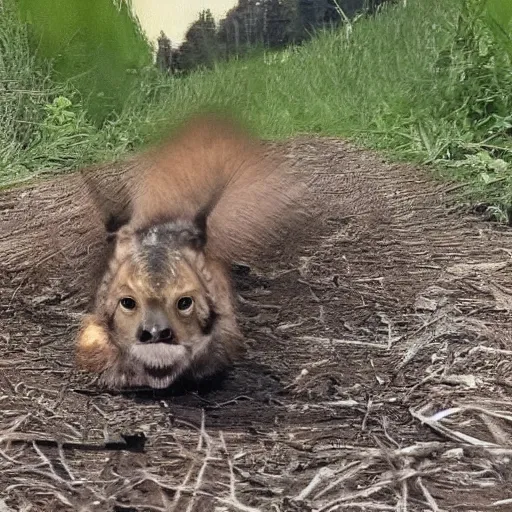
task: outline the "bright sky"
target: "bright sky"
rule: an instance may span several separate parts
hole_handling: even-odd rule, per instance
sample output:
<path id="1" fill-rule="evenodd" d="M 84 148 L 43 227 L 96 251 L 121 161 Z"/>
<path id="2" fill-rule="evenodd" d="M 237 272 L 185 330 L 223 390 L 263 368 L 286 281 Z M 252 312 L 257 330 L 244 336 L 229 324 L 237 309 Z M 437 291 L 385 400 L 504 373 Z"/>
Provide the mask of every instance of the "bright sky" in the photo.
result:
<path id="1" fill-rule="evenodd" d="M 134 10 L 150 40 L 155 41 L 162 29 L 171 40 L 174 47 L 181 43 L 188 28 L 197 18 L 200 11 L 210 8 L 217 23 L 221 19 L 228 10 L 237 4 L 237 0 L 131 0 Z"/>

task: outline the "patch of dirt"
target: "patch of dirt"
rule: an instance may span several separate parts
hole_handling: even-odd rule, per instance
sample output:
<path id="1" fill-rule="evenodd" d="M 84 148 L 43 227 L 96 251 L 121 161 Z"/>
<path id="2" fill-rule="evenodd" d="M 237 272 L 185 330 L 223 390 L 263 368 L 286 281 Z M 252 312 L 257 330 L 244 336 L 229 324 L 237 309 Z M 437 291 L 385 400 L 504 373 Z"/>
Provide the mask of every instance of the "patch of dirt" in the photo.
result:
<path id="1" fill-rule="evenodd" d="M 284 152 L 298 171 L 316 175 L 310 209 L 326 214 L 325 225 L 247 272 L 237 271 L 242 324 L 250 345 L 247 356 L 223 378 L 198 386 L 186 385 L 171 392 L 137 391 L 111 394 L 98 391 L 88 377 L 73 371 L 73 342 L 77 322 L 86 305 L 85 279 L 76 262 L 92 245 L 96 232 L 84 229 L 80 219 L 95 215 L 87 204 L 71 210 L 73 195 L 64 195 L 58 181 L 0 195 L 0 511 L 258 511 L 278 512 L 512 510 L 512 433 L 511 230 L 478 220 L 451 207 L 450 184 L 435 184 L 424 170 L 384 162 L 379 156 L 332 139 L 297 139 L 275 149 Z"/>

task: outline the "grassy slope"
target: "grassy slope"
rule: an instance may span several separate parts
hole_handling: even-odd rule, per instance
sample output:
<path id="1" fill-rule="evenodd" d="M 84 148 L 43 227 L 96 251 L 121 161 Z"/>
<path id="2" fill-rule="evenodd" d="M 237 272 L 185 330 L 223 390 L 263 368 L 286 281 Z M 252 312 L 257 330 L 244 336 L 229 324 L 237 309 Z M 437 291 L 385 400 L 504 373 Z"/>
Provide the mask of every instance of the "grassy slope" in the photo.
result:
<path id="1" fill-rule="evenodd" d="M 29 175 L 43 167 L 77 166 L 85 162 L 110 158 L 153 139 L 167 126 L 172 126 L 192 112 L 205 108 L 227 109 L 244 119 L 260 136 L 281 139 L 301 132 L 352 138 L 366 145 L 391 152 L 396 157 L 413 161 L 455 163 L 452 167 L 444 166 L 446 175 L 470 182 L 473 195 L 494 201 L 503 212 L 512 199 L 512 177 L 507 159 L 512 145 L 507 138 L 494 139 L 487 136 L 493 130 L 480 121 L 492 114 L 503 124 L 507 121 L 498 111 L 475 116 L 471 105 L 478 104 L 479 96 L 503 95 L 501 109 L 506 112 L 512 101 L 510 89 L 502 91 L 503 77 L 496 71 L 504 62 L 494 62 L 484 74 L 481 64 L 453 46 L 460 9 L 458 0 L 409 0 L 405 8 L 400 5 L 386 9 L 375 18 L 357 20 L 350 32 L 345 28 L 333 34 L 324 33 L 302 47 L 276 54 L 262 55 L 241 61 L 221 64 L 211 72 L 197 72 L 185 79 L 166 79 L 150 73 L 127 103 L 122 113 L 98 130 L 90 125 L 80 105 L 60 108 L 73 113 L 74 121 L 63 132 L 77 142 L 70 154 L 53 157 L 53 148 L 58 142 L 37 141 L 29 147 L 34 154 L 48 154 L 46 163 L 38 159 L 31 161 L 31 152 L 23 157 L 27 161 L 23 175 Z M 0 180 L 9 181 L 19 159 L 14 148 L 12 154 L 15 164 L 0 169 Z M 56 123 L 43 112 L 43 125 Z M 504 149 L 492 152 L 492 144 Z M 484 138 L 493 143 L 481 145 Z"/>

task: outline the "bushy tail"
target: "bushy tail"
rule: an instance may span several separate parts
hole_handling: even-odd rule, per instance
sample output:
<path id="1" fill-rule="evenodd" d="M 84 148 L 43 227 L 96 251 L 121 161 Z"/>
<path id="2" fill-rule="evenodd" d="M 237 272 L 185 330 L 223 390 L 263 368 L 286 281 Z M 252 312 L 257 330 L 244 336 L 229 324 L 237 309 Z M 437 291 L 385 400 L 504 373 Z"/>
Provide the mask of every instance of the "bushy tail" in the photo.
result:
<path id="1" fill-rule="evenodd" d="M 284 159 L 267 150 L 238 125 L 218 116 L 204 115 L 192 119 L 167 143 L 150 151 L 140 159 L 139 165 L 133 165 L 130 185 L 132 210 L 130 224 L 135 228 L 149 225 L 156 222 L 181 218 L 192 218 L 200 212 L 207 213 L 207 249 L 217 256 L 230 261 L 251 260 L 293 228 L 305 220 L 306 212 L 301 211 L 301 199 L 307 188 L 304 180 L 291 172 Z"/>

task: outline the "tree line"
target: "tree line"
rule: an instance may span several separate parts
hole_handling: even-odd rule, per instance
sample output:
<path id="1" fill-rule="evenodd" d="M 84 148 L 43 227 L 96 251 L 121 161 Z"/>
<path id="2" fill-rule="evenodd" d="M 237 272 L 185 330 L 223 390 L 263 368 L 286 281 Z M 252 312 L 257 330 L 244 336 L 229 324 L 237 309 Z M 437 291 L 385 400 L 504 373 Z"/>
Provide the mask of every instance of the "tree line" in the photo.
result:
<path id="1" fill-rule="evenodd" d="M 210 10 L 202 11 L 186 33 L 184 42 L 176 49 L 163 31 L 158 39 L 157 66 L 161 69 L 175 74 L 186 73 L 198 67 L 211 68 L 218 60 L 226 60 L 234 56 L 241 56 L 257 48 L 278 49 L 291 44 L 299 44 L 310 38 L 316 30 L 328 27 L 335 27 L 359 13 L 374 14 L 381 4 L 395 0 L 239 0 L 238 4 L 227 13 L 225 18 L 216 23 Z"/>

